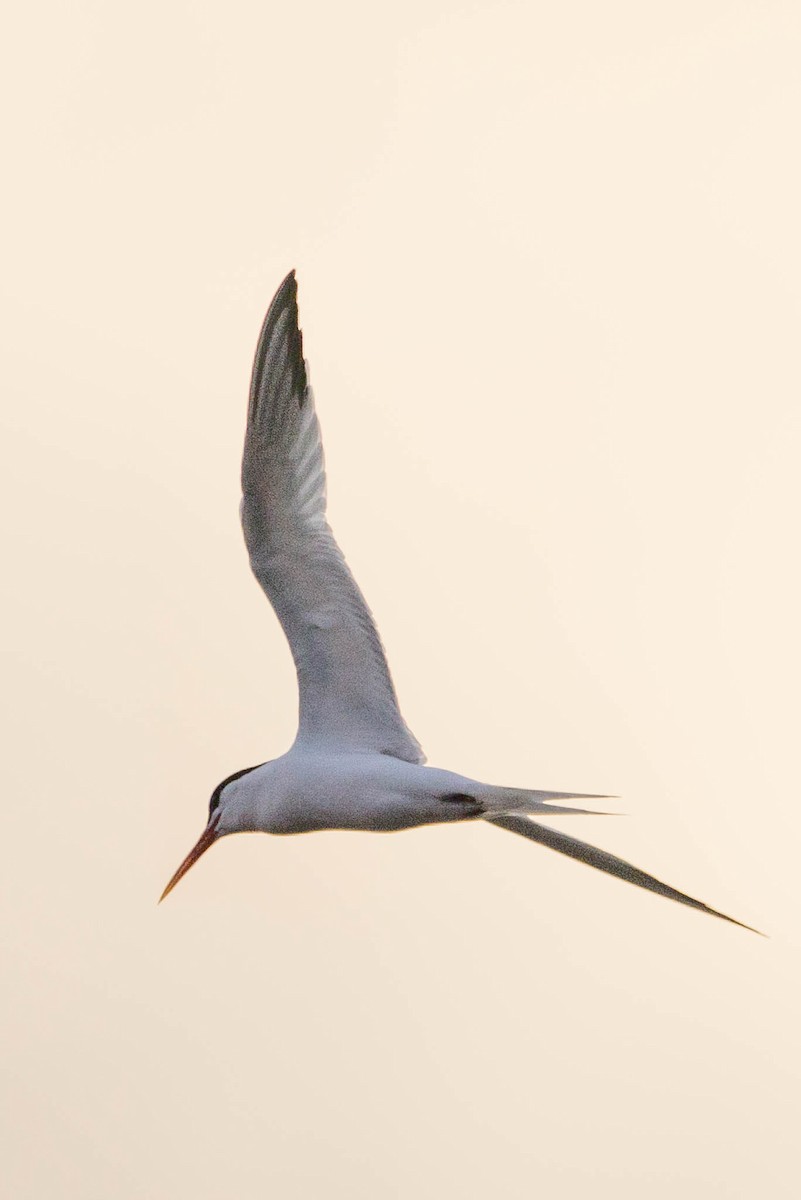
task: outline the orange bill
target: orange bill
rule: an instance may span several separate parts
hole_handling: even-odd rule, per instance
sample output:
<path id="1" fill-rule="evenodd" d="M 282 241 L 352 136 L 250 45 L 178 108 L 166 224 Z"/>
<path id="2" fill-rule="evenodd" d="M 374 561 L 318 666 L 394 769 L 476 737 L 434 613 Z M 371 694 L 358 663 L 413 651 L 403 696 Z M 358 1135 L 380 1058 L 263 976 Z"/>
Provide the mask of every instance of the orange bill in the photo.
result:
<path id="1" fill-rule="evenodd" d="M 169 894 L 181 879 L 215 841 L 217 837 L 216 828 L 219 818 L 219 814 L 215 814 L 196 844 L 183 861 L 166 886 L 160 898 L 159 903 Z"/>

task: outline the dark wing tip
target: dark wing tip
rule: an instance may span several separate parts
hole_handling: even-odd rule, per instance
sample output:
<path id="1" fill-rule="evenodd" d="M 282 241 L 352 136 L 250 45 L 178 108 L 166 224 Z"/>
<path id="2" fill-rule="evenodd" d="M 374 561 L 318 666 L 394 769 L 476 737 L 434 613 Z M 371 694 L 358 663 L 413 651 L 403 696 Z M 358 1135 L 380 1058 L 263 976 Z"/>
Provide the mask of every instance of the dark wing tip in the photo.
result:
<path id="1" fill-rule="evenodd" d="M 763 938 L 768 939 L 769 935 L 758 929 L 723 913 L 708 906 L 703 905 L 701 909 L 709 914 L 724 920 L 746 930 L 754 933 Z"/>
<path id="2" fill-rule="evenodd" d="M 768 936 L 761 931 L 721 912 L 657 879 L 628 862 L 597 847 L 538 823 L 525 817 L 510 814 L 485 817 L 489 822 L 537 842 L 596 869 L 614 876 L 639 887 L 733 924 L 763 937 Z"/>
<path id="3" fill-rule="evenodd" d="M 282 344 L 286 344 L 287 358 L 285 369 L 290 373 L 292 391 L 298 398 L 298 403 L 302 406 L 308 383 L 304 358 L 302 333 L 299 327 L 296 272 L 293 268 L 286 276 L 275 293 L 263 322 L 255 355 L 251 381 L 249 411 L 251 420 L 256 416 L 271 367 L 271 359 L 277 358 Z M 289 316 L 283 334 L 277 344 L 274 337 L 277 327 L 285 315 Z"/>

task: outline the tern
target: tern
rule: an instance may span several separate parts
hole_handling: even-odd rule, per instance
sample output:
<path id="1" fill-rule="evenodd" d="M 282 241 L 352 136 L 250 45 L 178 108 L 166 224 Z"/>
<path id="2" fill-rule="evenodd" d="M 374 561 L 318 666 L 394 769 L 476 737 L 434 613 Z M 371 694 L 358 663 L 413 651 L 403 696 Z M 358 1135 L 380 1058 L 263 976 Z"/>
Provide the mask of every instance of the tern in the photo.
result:
<path id="1" fill-rule="evenodd" d="M 235 771 L 213 789 L 205 831 L 164 888 L 163 900 L 204 852 L 225 835 L 250 831 L 280 835 L 323 830 L 393 831 L 439 823 L 481 820 L 522 836 L 635 885 L 745 928 L 751 928 L 662 882 L 620 858 L 540 823 L 537 819 L 594 811 L 554 802 L 608 797 L 487 785 L 457 773 L 428 766 L 420 746 L 401 715 L 380 637 L 366 602 L 349 569 L 326 518 L 326 480 L 321 437 L 298 318 L 296 276 L 292 270 L 279 287 L 262 325 L 252 372 L 242 470 L 241 522 L 252 571 L 273 606 L 291 648 L 298 678 L 300 726 L 290 751 L 277 759 Z"/>

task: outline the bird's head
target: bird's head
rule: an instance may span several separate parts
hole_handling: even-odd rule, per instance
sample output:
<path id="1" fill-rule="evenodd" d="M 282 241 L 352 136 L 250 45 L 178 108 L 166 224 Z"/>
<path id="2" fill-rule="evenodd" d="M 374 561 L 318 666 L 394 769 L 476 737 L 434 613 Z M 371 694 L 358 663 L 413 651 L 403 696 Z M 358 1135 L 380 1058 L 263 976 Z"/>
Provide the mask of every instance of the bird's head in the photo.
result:
<path id="1" fill-rule="evenodd" d="M 159 902 L 165 898 L 180 880 L 214 842 L 224 835 L 256 828 L 254 819 L 252 790 L 240 781 L 258 768 L 257 766 L 244 768 L 227 777 L 216 786 L 210 798 L 208 822 L 200 838 L 173 875 L 163 892 Z"/>

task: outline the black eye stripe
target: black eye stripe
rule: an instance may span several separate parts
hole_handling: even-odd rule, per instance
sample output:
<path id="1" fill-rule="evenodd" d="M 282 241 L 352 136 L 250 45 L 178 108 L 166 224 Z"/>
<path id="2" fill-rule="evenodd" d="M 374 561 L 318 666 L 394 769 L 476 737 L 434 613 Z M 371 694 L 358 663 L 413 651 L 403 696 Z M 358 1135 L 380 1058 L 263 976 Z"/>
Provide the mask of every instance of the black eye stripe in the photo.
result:
<path id="1" fill-rule="evenodd" d="M 244 768 L 230 775 L 218 784 L 211 795 L 209 806 L 209 820 L 219 806 L 223 789 L 231 782 L 253 771 L 263 764 L 257 764 L 254 766 Z"/>

